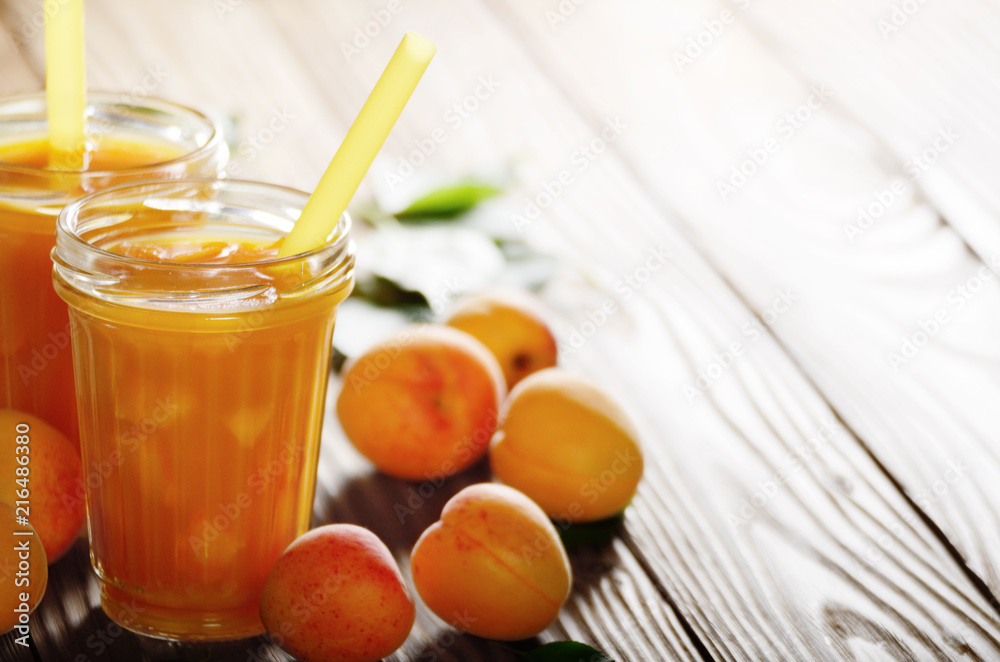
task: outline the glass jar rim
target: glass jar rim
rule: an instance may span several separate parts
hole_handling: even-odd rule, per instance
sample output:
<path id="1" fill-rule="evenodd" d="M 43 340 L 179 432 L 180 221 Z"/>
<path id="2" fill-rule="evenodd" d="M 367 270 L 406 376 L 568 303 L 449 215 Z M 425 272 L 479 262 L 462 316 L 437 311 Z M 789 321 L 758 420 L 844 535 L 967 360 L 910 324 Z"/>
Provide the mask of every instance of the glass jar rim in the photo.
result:
<path id="1" fill-rule="evenodd" d="M 66 170 L 54 169 L 47 166 L 31 166 L 0 160 L 0 172 L 30 175 L 65 175 L 95 178 L 121 176 L 138 176 L 203 158 L 215 151 L 224 140 L 223 131 L 218 122 L 206 114 L 193 108 L 157 97 L 147 96 L 133 103 L 129 102 L 126 95 L 99 91 L 93 92 L 87 91 L 86 107 L 88 115 L 95 108 L 129 108 L 164 112 L 174 116 L 185 115 L 203 124 L 211 131 L 207 140 L 201 145 L 174 158 L 147 164 L 113 169 L 74 169 Z M 46 92 L 33 92 L 0 97 L 0 125 L 9 117 L 25 118 L 28 114 L 7 116 L 1 111 L 5 106 L 34 102 L 43 116 L 47 105 Z"/>
<path id="2" fill-rule="evenodd" d="M 211 269 L 220 273 L 251 268 L 259 269 L 292 264 L 309 258 L 351 251 L 351 219 L 346 211 L 341 215 L 336 227 L 323 245 L 307 251 L 293 255 L 241 263 L 185 263 L 143 259 L 111 252 L 87 241 L 77 233 L 75 223 L 87 206 L 145 189 L 163 191 L 201 186 L 232 188 L 242 187 L 270 191 L 280 195 L 301 198 L 304 202 L 310 195 L 297 189 L 281 185 L 251 180 L 211 178 L 181 178 L 177 179 L 158 179 L 117 185 L 88 194 L 67 204 L 59 214 L 56 226 L 56 235 L 68 238 L 73 246 L 122 264 L 146 268 L 179 270 Z M 60 247 L 58 241 L 52 255 L 57 255 Z"/>

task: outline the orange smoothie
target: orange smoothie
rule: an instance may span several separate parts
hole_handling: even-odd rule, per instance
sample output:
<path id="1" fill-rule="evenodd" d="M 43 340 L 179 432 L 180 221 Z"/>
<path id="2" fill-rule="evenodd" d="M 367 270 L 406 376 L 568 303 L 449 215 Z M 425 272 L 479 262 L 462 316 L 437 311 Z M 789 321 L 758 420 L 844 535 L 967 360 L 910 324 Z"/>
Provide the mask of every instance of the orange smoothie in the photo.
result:
<path id="1" fill-rule="evenodd" d="M 37 415 L 77 442 L 77 422 L 70 345 L 70 328 L 66 307 L 51 287 L 52 262 L 49 255 L 55 243 L 55 209 L 40 210 L 14 205 L 0 198 L 0 408 L 11 408 Z M 119 170 L 166 161 L 181 155 L 172 145 L 103 140 L 99 149 L 90 154 L 89 170 Z M 47 141 L 37 139 L 0 146 L 0 162 L 40 169 L 47 167 L 49 152 Z M 31 178 L 8 174 L 3 181 L 4 187 L 33 186 Z M 73 187 L 71 175 L 65 178 L 67 187 Z"/>
<path id="2" fill-rule="evenodd" d="M 219 219 L 216 211 L 189 208 L 190 194 L 110 208 L 95 214 L 92 228 L 77 231 L 82 242 L 57 247 L 56 290 L 69 305 L 76 330 L 73 339 L 84 465 L 99 467 L 100 478 L 88 483 L 88 510 L 93 564 L 102 581 L 102 604 L 110 616 L 132 630 L 182 640 L 232 639 L 262 633 L 258 612 L 259 593 L 271 568 L 286 546 L 308 529 L 311 517 L 336 307 L 352 289 L 353 250 L 346 244 L 323 260 L 275 260 L 282 229 L 258 227 L 250 219 Z M 226 189 L 264 185 L 226 182 L 202 186 Z M 238 190 L 231 200 L 254 199 L 251 189 Z M 112 226 L 99 219 L 105 214 L 122 218 Z"/>
<path id="3" fill-rule="evenodd" d="M 50 253 L 55 243 L 56 218 L 64 205 L 90 192 L 142 180 L 198 176 L 216 177 L 228 159 L 228 149 L 218 126 L 203 113 L 150 97 L 134 103 L 119 95 L 92 93 L 88 95 L 85 127 L 88 150 L 83 171 L 50 170 L 45 94 L 32 94 L 0 98 L 0 407 L 21 410 L 41 417 L 78 443 L 78 427 L 70 345 L 71 331 L 65 305 L 52 291 Z"/>

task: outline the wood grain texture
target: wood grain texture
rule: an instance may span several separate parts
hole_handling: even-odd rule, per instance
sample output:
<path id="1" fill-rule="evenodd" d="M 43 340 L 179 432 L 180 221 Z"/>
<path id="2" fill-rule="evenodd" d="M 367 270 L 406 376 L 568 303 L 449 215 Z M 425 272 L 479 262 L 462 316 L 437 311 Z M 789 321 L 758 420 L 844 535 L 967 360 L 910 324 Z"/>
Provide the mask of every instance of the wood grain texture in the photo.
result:
<path id="1" fill-rule="evenodd" d="M 382 3 L 239 3 L 221 16 L 210 3 L 88 2 L 92 87 L 131 90 L 156 66 L 168 72 L 151 92 L 239 118 L 238 161 L 244 174 L 310 189 L 405 28 L 422 31 L 438 41 L 439 55 L 382 154 L 365 190 L 393 200 L 446 175 L 511 168 L 519 185 L 498 212 L 511 216 L 511 233 L 560 258 L 564 268 L 544 293 L 557 316 L 565 365 L 599 379 L 625 403 L 641 428 L 649 459 L 646 477 L 618 538 L 609 546 L 574 553 L 575 593 L 558 622 L 540 638 L 586 640 L 620 660 L 902 660 L 997 659 L 1000 655 L 1000 617 L 870 455 L 785 351 L 759 322 L 781 286 L 808 289 L 809 294 L 771 327 L 802 363 L 799 341 L 838 312 L 856 326 L 845 326 L 845 343 L 873 342 L 866 334 L 886 325 L 870 311 L 920 305 L 895 280 L 922 277 L 936 286 L 973 263 L 956 247 L 947 266 L 929 275 L 913 266 L 920 254 L 886 262 L 891 246 L 864 259 L 825 249 L 840 221 L 815 213 L 820 203 L 841 209 L 886 180 L 868 135 L 846 121 L 830 122 L 819 138 L 800 134 L 806 146 L 842 145 L 842 168 L 824 174 L 850 179 L 850 186 L 798 188 L 758 181 L 764 193 L 744 189 L 739 205 L 715 205 L 703 186 L 751 142 L 738 130 L 756 120 L 769 129 L 776 106 L 800 103 L 804 87 L 763 49 L 738 50 L 753 37 L 736 33 L 703 61 L 704 77 L 673 82 L 661 37 L 677 10 L 699 20 L 723 6 L 705 2 L 584 4 L 565 23 L 550 25 L 544 5 L 523 2 L 415 1 L 348 64 L 340 48 Z M 452 493 L 487 476 L 483 466 L 450 481 L 402 524 L 393 511 L 413 486 L 374 473 L 343 440 L 332 415 L 325 426 L 316 521 L 349 521 L 369 526 L 387 542 L 405 569 L 409 547 Z M 70 652 L 101 660 L 163 659 L 196 654 L 122 634 L 99 657 L 87 640 L 109 626 L 96 604 L 96 588 L 82 543 L 53 569 L 53 593 L 37 614 L 41 659 L 62 659 Z M 513 651 L 451 632 L 421 608 L 414 634 L 393 660 L 511 660 Z M 394 191 L 384 176 L 437 128 L 448 137 L 415 173 Z M 565 171 L 571 183 L 519 234 L 513 218 Z M 823 294 L 823 280 L 808 269 L 820 257 L 839 265 L 836 286 L 847 281 L 852 302 Z M 744 347 L 702 393 L 684 393 L 735 343 Z M 596 158 L 580 157 L 616 115 L 627 125 Z M 476 93 L 486 77 L 494 88 L 456 127 L 447 111 Z M 277 113 L 295 116 L 260 149 L 239 141 L 260 132 Z M 620 285 L 662 251 L 670 256 L 637 287 Z M 245 643 L 211 651 L 212 660 L 248 660 Z M 870 388 L 861 380 L 847 383 L 853 397 L 876 397 L 886 385 Z M 5 4 L 3 21 L 30 13 L 32 2 Z M 29 71 L 38 71 L 40 41 L 24 46 Z M 856 355 L 826 343 L 830 363 Z M 287 659 L 259 641 L 260 659 Z M 700 252 L 733 281 L 752 312 Z M 737 101 L 752 117 L 726 115 Z M 610 301 L 618 308 L 602 320 L 599 311 Z M 3 78 L 5 94 L 24 80 Z M 911 458 L 934 467 L 939 455 Z M 795 161 L 779 167 L 782 174 L 799 169 Z"/>
<path id="2" fill-rule="evenodd" d="M 10 7 L 3 4 L 0 8 L 0 33 L 2 37 L 0 41 L 0 83 L 5 94 L 19 92 L 34 91 L 38 89 L 39 74 L 33 71 L 29 62 L 22 51 L 27 39 L 24 35 L 25 27 L 22 21 L 29 19 L 10 11 Z"/>
<path id="3" fill-rule="evenodd" d="M 1000 467 L 995 449 L 997 436 L 985 412 L 1000 399 L 995 338 L 1000 329 L 1000 289 L 996 276 L 996 245 L 980 238 L 997 224 L 975 211 L 976 177 L 948 197 L 939 195 L 935 177 L 964 179 L 964 167 L 992 173 L 982 151 L 996 132 L 981 110 L 996 100 L 987 81 L 978 87 L 956 72 L 985 48 L 970 25 L 974 15 L 990 25 L 995 13 L 964 2 L 913 16 L 922 38 L 885 42 L 873 28 L 887 8 L 855 4 L 802 8 L 764 0 L 741 12 L 739 3 L 676 3 L 653 12 L 645 2 L 583 10 L 559 30 L 550 30 L 534 13 L 513 2 L 518 29 L 534 36 L 531 46 L 542 68 L 564 83 L 574 104 L 596 114 L 616 111 L 624 98 L 635 113 L 635 129 L 620 143 L 625 162 L 662 210 L 675 211 L 703 251 L 759 315 L 772 315 L 777 293 L 791 290 L 798 298 L 789 314 L 780 314 L 771 328 L 824 394 L 995 595 L 1000 595 L 999 549 Z M 679 65 L 672 59 L 712 19 L 728 9 L 736 15 L 722 35 L 691 62 Z M 778 149 L 735 192 L 721 194 L 717 184 L 729 181 L 733 167 L 759 152 L 769 139 Z M 785 120 L 821 88 L 827 98 L 795 125 Z M 585 36 L 599 30 L 616 57 L 613 68 Z M 858 210 L 887 202 L 869 227 L 858 226 Z M 940 152 L 934 163 L 912 161 L 928 148 Z M 910 356 L 906 341 L 921 345 Z M 797 75 L 803 60 L 810 77 Z M 949 145 L 949 126 L 958 137 Z M 646 21 L 629 20 L 641 11 Z M 857 123 L 863 114 L 871 126 Z"/>
<path id="4" fill-rule="evenodd" d="M 994 256 L 1000 243 L 1000 199 L 993 174 L 1000 137 L 994 119 L 1000 111 L 1000 81 L 995 73 L 1000 63 L 992 36 L 1000 26 L 1000 9 L 993 3 L 970 0 L 941 4 L 923 3 L 900 12 L 890 3 L 824 5 L 808 11 L 801 3 L 772 1 L 747 16 L 749 23 L 773 46 L 778 56 L 806 76 L 825 80 L 837 88 L 839 102 L 883 141 L 898 166 L 927 150 L 940 128 L 952 127 L 957 143 L 922 170 L 919 185 L 920 191 L 984 260 Z M 834 49 L 849 35 L 855 35 L 851 49 Z"/>
<path id="5" fill-rule="evenodd" d="M 884 7 L 840 7 L 809 20 L 787 2 L 781 8 L 800 28 L 794 31 L 760 13 L 756 28 L 771 39 L 779 53 L 791 48 L 801 55 L 794 61 L 804 75 L 825 79 L 838 89 L 840 104 L 885 144 L 892 179 L 912 181 L 915 199 L 890 208 L 890 223 L 919 209 L 931 209 L 949 227 L 941 232 L 931 223 L 919 243 L 897 250 L 914 269 L 906 285 L 927 290 L 919 305 L 890 321 L 889 347 L 896 348 L 900 336 L 913 334 L 934 312 L 947 311 L 948 326 L 899 371 L 853 374 L 820 358 L 814 348 L 804 350 L 824 388 L 896 472 L 915 499 L 928 510 L 995 595 L 1000 595 L 1000 529 L 996 513 L 1000 504 L 1000 465 L 996 451 L 998 435 L 983 414 L 1000 396 L 996 378 L 999 356 L 995 339 L 1000 328 L 1000 287 L 992 276 L 977 290 L 983 263 L 995 276 L 1000 266 L 1000 203 L 994 183 L 1000 138 L 994 120 L 1000 108 L 997 77 L 990 74 L 1000 62 L 987 35 L 1000 23 L 1000 9 L 988 3 L 957 2 L 900 15 Z M 877 29 L 841 60 L 823 55 L 837 37 L 866 28 Z M 952 462 L 969 466 L 972 481 L 946 485 L 949 493 L 941 496 L 942 469 Z M 850 393 L 860 380 L 882 384 L 880 402 L 865 402 Z M 937 453 L 922 453 L 923 464 L 909 460 L 914 438 Z M 879 361 L 858 355 L 848 370 Z M 955 245 L 963 239 L 980 260 L 976 260 Z M 917 238 L 902 235 L 891 250 Z M 921 276 L 932 273 L 938 280 L 933 286 Z M 931 250 L 942 258 L 928 260 Z"/>
<path id="6" fill-rule="evenodd" d="M 364 25 L 367 10 L 318 4 L 298 10 L 275 3 L 267 10 L 247 4 L 220 16 L 209 4 L 191 2 L 184 8 L 144 2 L 122 8 L 117 4 L 88 2 L 88 54 L 91 87 L 127 91 L 134 96 L 154 94 L 215 111 L 236 121 L 235 160 L 240 166 L 239 176 L 255 177 L 311 189 L 397 41 L 398 34 L 384 40 L 379 53 L 351 68 L 323 31 L 329 26 Z M 571 638 L 591 643 L 619 659 L 698 660 L 697 652 L 674 613 L 623 542 L 572 553 L 577 591 L 558 622 L 535 643 Z M 59 600 L 47 599 L 34 617 L 42 659 L 56 659 L 71 653 L 102 660 L 169 659 L 210 655 L 213 660 L 246 660 L 251 653 L 265 660 L 285 660 L 289 658 L 263 640 L 207 647 L 166 644 L 116 631 L 97 604 L 97 582 L 89 567 L 85 544 L 81 540 L 71 556 L 53 567 L 53 593 Z M 468 483 L 489 479 L 484 467 L 451 480 L 412 518 L 400 525 L 392 506 L 406 502 L 415 485 L 378 475 L 349 446 L 334 422 L 328 420 L 318 489 L 316 522 L 355 522 L 373 529 L 388 543 L 408 575 L 408 553 L 419 534 L 435 520 L 447 499 Z M 422 608 L 412 636 L 393 660 L 515 660 L 514 648 L 455 633 Z M 408 111 L 414 132 L 441 125 L 439 112 L 420 114 L 418 97 Z M 209 54 L 193 49 L 177 50 L 179 39 L 210 45 Z M 42 58 L 39 41 L 22 45 L 28 61 Z M 23 86 L 19 80 L 3 92 L 39 89 L 40 81 Z M 263 133 L 274 116 L 289 120 L 281 129 Z M 157 31 L 136 39 L 138 26 L 156 23 Z M 295 32 L 312 23 L 308 40 Z M 203 65 L 206 56 L 214 62 L 210 70 Z M 30 11 L 30 3 L 21 3 L 20 12 Z M 153 85 L 143 85 L 151 71 Z M 257 135 L 259 148 L 248 140 Z M 327 95 L 326 90 L 350 90 Z"/>

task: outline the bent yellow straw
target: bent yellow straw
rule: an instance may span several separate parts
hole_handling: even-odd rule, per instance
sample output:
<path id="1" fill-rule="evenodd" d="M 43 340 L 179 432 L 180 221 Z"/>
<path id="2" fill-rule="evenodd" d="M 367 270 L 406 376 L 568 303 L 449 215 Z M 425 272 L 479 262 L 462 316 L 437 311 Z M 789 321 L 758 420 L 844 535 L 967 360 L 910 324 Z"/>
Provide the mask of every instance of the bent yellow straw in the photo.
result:
<path id="1" fill-rule="evenodd" d="M 85 89 L 83 0 L 59 0 L 59 2 L 46 3 L 44 16 L 45 36 L 47 107 L 50 149 L 50 167 L 61 169 L 83 169 L 86 151 L 84 126 L 86 102 Z"/>
<path id="2" fill-rule="evenodd" d="M 350 129 L 294 226 L 285 239 L 278 256 L 289 256 L 317 248 L 327 241 L 410 97 L 437 49 L 428 38 L 408 32 L 403 39 Z"/>

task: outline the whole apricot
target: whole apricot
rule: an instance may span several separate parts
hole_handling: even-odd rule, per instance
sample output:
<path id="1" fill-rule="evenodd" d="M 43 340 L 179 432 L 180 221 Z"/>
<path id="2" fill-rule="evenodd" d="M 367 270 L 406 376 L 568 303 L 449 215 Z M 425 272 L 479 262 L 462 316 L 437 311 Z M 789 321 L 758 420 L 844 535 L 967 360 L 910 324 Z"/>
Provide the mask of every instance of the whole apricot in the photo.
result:
<path id="1" fill-rule="evenodd" d="M 552 624 L 569 594 L 572 581 L 567 555 L 555 528 L 542 510 L 525 495 L 509 487 L 493 484 L 476 484 L 462 490 L 445 505 L 440 520 L 423 533 L 413 549 L 411 563 L 414 584 L 419 595 L 433 612 L 456 628 L 481 637 L 502 640 L 517 640 L 534 636 Z"/>
<path id="2" fill-rule="evenodd" d="M 353 445 L 381 471 L 404 479 L 419 480 L 453 474 L 471 465 L 485 454 L 494 431 L 500 403 L 506 391 L 501 371 L 495 359 L 481 343 L 469 335 L 445 326 L 418 325 L 405 328 L 394 337 L 381 342 L 359 357 L 348 367 L 337 403 L 337 415 L 346 435 Z"/>
<path id="3" fill-rule="evenodd" d="M 387 547 L 369 530 L 353 525 L 339 524 L 319 527 L 304 534 L 292 543 L 274 565 L 264 585 L 260 600 L 260 617 L 271 638 L 290 654 L 307 662 L 374 662 L 398 649 L 408 636 L 415 619 L 415 608 L 398 567 Z"/>
<path id="4" fill-rule="evenodd" d="M 16 507 L 0 502 L 0 568 L 6 569 L 0 572 L 0 634 L 6 633 L 19 625 L 26 625 L 27 615 L 33 611 L 44 595 L 48 577 L 46 554 L 39 537 L 31 526 L 17 523 Z"/>
<path id="5" fill-rule="evenodd" d="M 557 345 L 554 335 L 540 313 L 541 305 L 539 301 L 525 292 L 513 291 L 495 291 L 471 296 L 459 302 L 446 323 L 477 338 L 493 353 L 502 368 L 508 389 L 512 388 L 525 377 L 539 370 L 557 365 Z"/>
<path id="6" fill-rule="evenodd" d="M 30 510 L 29 520 L 42 541 L 49 563 L 55 563 L 75 541 L 86 515 L 85 500 L 80 497 L 78 491 L 83 479 L 82 467 L 78 450 L 62 433 L 37 417 L 10 409 L 0 409 L 0 479 L 0 501 L 11 504 L 18 500 L 17 492 L 24 488 L 14 481 L 16 468 L 23 466 L 27 472 Z M 27 457 L 26 464 L 20 464 L 20 457 Z M 23 453 L 19 448 L 28 448 Z"/>
<path id="7" fill-rule="evenodd" d="M 511 393 L 502 410 L 497 431 L 491 444 L 490 455 L 492 471 L 499 480 L 523 492 L 540 505 L 549 516 L 559 520 L 582 522 L 604 519 L 622 511 L 633 497 L 643 472 L 643 457 L 635 428 L 625 412 L 595 384 L 579 376 L 554 368 L 539 372 L 522 381 Z"/>

